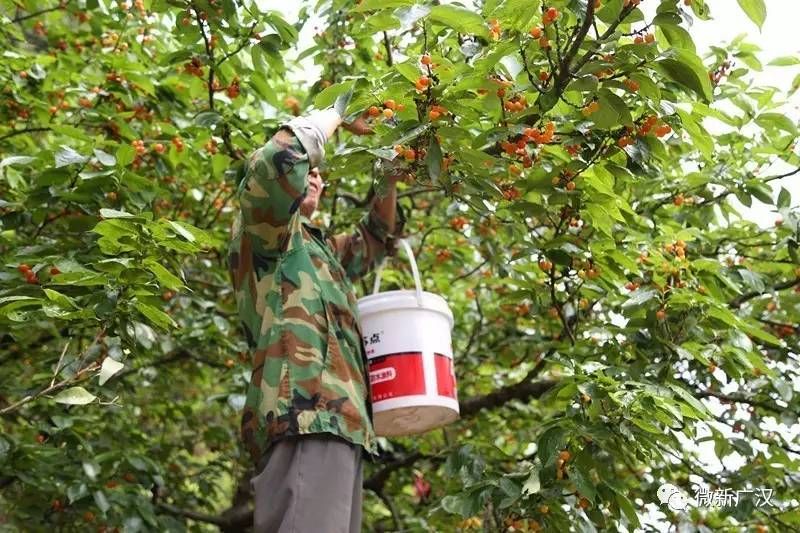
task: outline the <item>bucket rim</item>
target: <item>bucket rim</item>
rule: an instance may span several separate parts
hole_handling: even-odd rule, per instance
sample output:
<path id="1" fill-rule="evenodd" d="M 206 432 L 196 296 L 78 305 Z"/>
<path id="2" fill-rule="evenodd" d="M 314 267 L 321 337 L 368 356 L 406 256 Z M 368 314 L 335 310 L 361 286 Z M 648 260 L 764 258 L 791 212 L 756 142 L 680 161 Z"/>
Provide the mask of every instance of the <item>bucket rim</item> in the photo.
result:
<path id="1" fill-rule="evenodd" d="M 416 303 L 416 290 L 404 289 L 395 290 L 385 291 L 364 296 L 357 300 L 357 304 L 360 308 L 364 304 L 368 305 L 385 298 L 388 296 L 411 296 Z M 441 313 L 448 317 L 452 323 L 455 318 L 446 300 L 440 295 L 426 291 L 422 291 L 423 301 L 430 300 L 440 305 L 432 306 L 425 306 L 421 308 L 424 309 Z M 419 308 L 417 305 L 407 307 L 409 308 Z"/>
<path id="2" fill-rule="evenodd" d="M 400 309 L 423 309 L 444 315 L 450 323 L 451 329 L 455 324 L 455 315 L 445 299 L 441 296 L 435 293 L 426 291 L 422 291 L 422 296 L 423 302 L 427 301 L 434 305 L 426 305 L 422 307 L 416 306 L 417 298 L 417 291 L 410 289 L 395 289 L 397 290 L 385 291 L 373 294 L 369 294 L 358 299 L 356 303 L 359 309 L 359 314 L 363 313 L 361 307 L 374 305 L 378 301 L 387 297 L 385 296 L 408 296 L 413 298 L 415 305 L 409 305 L 401 307 Z M 380 313 L 391 311 L 391 309 L 381 309 L 373 312 Z"/>
<path id="3" fill-rule="evenodd" d="M 364 301 L 372 299 L 376 299 L 381 296 L 395 294 L 400 294 L 416 296 L 416 291 L 412 289 L 393 289 L 395 290 L 382 291 L 377 293 L 373 293 L 363 296 L 358 299 L 358 302 Z M 446 303 L 446 301 L 441 295 L 427 291 L 423 290 L 422 293 L 425 296 L 433 297 L 441 300 Z"/>

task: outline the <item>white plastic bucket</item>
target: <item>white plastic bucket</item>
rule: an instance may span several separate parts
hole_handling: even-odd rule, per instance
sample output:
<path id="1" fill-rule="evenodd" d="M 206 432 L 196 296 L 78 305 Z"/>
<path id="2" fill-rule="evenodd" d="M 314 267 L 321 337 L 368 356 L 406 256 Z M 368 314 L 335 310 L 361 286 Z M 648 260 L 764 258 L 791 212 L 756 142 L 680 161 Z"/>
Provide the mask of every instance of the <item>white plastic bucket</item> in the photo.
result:
<path id="1" fill-rule="evenodd" d="M 418 269 L 411 248 L 405 240 L 399 240 L 411 264 L 416 290 L 399 290 L 379 292 L 382 265 L 377 269 L 373 293 L 358 300 L 358 309 L 368 363 L 374 426 L 377 436 L 398 436 L 419 434 L 452 422 L 460 416 L 451 342 L 453 315 L 443 297 L 422 290 Z"/>

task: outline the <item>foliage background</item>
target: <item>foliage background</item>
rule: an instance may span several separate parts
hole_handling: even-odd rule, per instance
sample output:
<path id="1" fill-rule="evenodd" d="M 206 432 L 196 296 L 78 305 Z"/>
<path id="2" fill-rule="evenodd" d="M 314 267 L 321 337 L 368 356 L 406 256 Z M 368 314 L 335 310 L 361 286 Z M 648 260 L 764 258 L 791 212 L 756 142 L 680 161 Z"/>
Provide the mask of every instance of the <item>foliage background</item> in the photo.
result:
<path id="1" fill-rule="evenodd" d="M 798 530 L 798 410 L 798 201 L 784 188 L 773 198 L 771 184 L 796 177 L 798 170 L 797 125 L 779 107 L 790 94 L 750 84 L 749 72 L 762 68 L 756 47 L 743 37 L 698 58 L 688 22 L 731 7 L 732 2 L 663 0 L 648 18 L 635 2 L 564 0 L 488 0 L 465 6 L 408 0 L 305 2 L 297 20 L 285 20 L 267 5 L 225 0 L 51 3 L 1 1 L 0 125 L 0 528 L 15 530 L 241 530 L 250 520 L 249 465 L 238 443 L 238 412 L 249 371 L 223 259 L 242 157 L 263 143 L 281 121 L 353 88 L 352 112 L 394 99 L 395 117 L 375 120 L 376 135 L 366 139 L 336 136 L 324 170 L 329 186 L 318 223 L 333 232 L 349 227 L 366 203 L 372 159 L 413 146 L 417 178 L 400 193 L 410 222 L 405 226 L 430 290 L 446 296 L 457 317 L 454 339 L 463 421 L 423 437 L 385 441 L 382 460 L 366 471 L 365 527 L 371 531 L 632 529 L 657 520 L 712 530 Z M 723 489 L 774 488 L 773 507 L 759 507 L 747 497 L 738 507 L 674 513 L 657 505 L 656 487 L 667 480 L 692 493 L 692 481 Z M 302 87 L 288 83 L 286 58 L 312 12 L 326 22 L 302 54 L 322 66 L 322 78 Z M 775 207 L 775 225 L 765 227 L 737 218 L 729 196 L 748 206 L 754 197 Z M 384 287 L 409 286 L 409 269 L 402 258 L 392 261 Z M 739 0 L 738 6 L 759 26 L 767 13 L 763 0 Z M 797 71 L 798 57 L 780 57 L 771 63 Z M 723 471 L 707 474 L 709 455 L 722 461 Z M 543 26 L 549 7 L 558 9 L 557 19 Z M 709 134 L 709 118 L 726 126 Z M 528 33 L 540 26 L 546 43 Z M 432 66 L 419 62 L 428 51 Z"/>

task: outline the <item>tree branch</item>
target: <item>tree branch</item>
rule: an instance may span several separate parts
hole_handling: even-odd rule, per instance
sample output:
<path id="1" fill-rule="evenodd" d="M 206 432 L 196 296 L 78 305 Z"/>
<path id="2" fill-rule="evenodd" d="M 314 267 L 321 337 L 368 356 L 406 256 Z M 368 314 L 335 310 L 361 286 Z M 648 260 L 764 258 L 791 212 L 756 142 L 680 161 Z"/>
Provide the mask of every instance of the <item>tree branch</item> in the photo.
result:
<path id="1" fill-rule="evenodd" d="M 188 518 L 197 521 L 216 525 L 224 532 L 238 532 L 251 528 L 253 521 L 253 512 L 248 505 L 240 505 L 229 508 L 220 515 L 211 515 L 181 508 L 171 504 L 160 502 L 156 504 L 158 509 L 168 514 Z"/>
<path id="2" fill-rule="evenodd" d="M 393 472 L 411 465 L 426 456 L 420 452 L 416 451 L 402 458 L 394 460 L 386 465 L 380 470 L 364 481 L 363 488 L 374 492 L 377 494 L 381 492 L 385 484 Z"/>
<path id="3" fill-rule="evenodd" d="M 36 127 L 32 128 L 28 128 L 20 130 L 16 130 L 2 136 L 0 136 L 0 141 L 19 135 L 34 132 L 49 131 L 52 129 L 48 127 Z"/>
<path id="4" fill-rule="evenodd" d="M 767 292 L 784 290 L 795 286 L 796 285 L 800 284 L 800 278 L 796 278 L 796 279 L 783 282 L 768 288 L 763 291 L 753 291 L 742 295 L 729 302 L 728 306 L 735 309 L 740 308 L 742 304 L 750 300 L 767 293 Z"/>
<path id="5" fill-rule="evenodd" d="M 485 265 L 489 262 L 489 259 L 484 259 L 481 263 L 476 266 L 469 271 L 456 277 L 451 280 L 451 283 L 469 277 L 479 270 Z"/>
<path id="6" fill-rule="evenodd" d="M 42 389 L 35 393 L 24 397 L 16 402 L 0 410 L 0 415 L 6 415 L 12 412 L 26 404 L 42 396 L 55 392 L 64 388 L 69 385 L 81 382 L 89 376 L 84 376 L 85 373 L 101 368 L 96 361 L 78 371 L 75 375 L 60 382 Z"/>
<path id="7" fill-rule="evenodd" d="M 186 509 L 183 509 L 167 503 L 159 502 L 157 508 L 170 514 L 187 518 L 198 521 L 217 525 L 221 527 L 227 524 L 227 521 L 220 516 L 209 515 Z"/>
<path id="8" fill-rule="evenodd" d="M 728 402 L 742 403 L 758 407 L 779 414 L 783 413 L 787 410 L 771 403 L 763 401 L 748 398 L 738 395 L 730 395 L 708 390 L 701 390 L 695 389 L 695 394 L 700 398 L 704 398 L 713 397 Z"/>
<path id="9" fill-rule="evenodd" d="M 612 23 L 602 35 L 589 48 L 586 52 L 576 64 L 574 68 L 569 68 L 565 71 L 563 84 L 571 76 L 573 72 L 578 72 L 591 58 L 595 54 L 597 49 L 603 41 L 612 35 L 616 29 L 634 8 L 633 3 L 629 7 L 623 8 L 618 19 Z M 588 30 L 584 34 L 582 25 L 579 35 L 580 39 L 577 39 L 573 44 L 574 52 L 576 54 Z M 587 14 L 591 8 L 593 13 L 593 2 L 588 2 Z M 565 55 L 565 59 L 573 57 L 569 53 Z M 589 26 L 591 27 L 591 20 L 589 20 Z M 562 75 L 561 70 L 558 75 Z M 583 24 L 586 25 L 586 20 Z M 577 48 L 575 45 L 577 42 Z"/>
<path id="10" fill-rule="evenodd" d="M 396 531 L 402 531 L 404 528 L 402 519 L 400 513 L 392 500 L 382 491 L 376 493 L 377 495 L 383 502 L 389 510 L 392 517 L 394 523 L 394 527 Z"/>
<path id="11" fill-rule="evenodd" d="M 392 67 L 393 65 L 393 58 L 391 50 L 391 45 L 386 30 L 383 33 L 383 42 L 387 55 L 386 60 L 387 66 Z"/>
<path id="12" fill-rule="evenodd" d="M 531 381 L 527 376 L 522 380 L 515 384 L 506 386 L 483 396 L 476 397 L 465 400 L 460 403 L 460 410 L 462 418 L 473 416 L 482 410 L 489 409 L 502 406 L 510 401 L 515 400 L 524 401 L 541 397 L 545 393 L 558 383 L 558 380 L 547 379 L 549 380 Z"/>
<path id="13" fill-rule="evenodd" d="M 588 1 L 584 19 L 575 37 L 560 62 L 559 67 L 554 84 L 554 90 L 558 92 L 564 89 L 572 73 L 570 65 L 584 41 L 586 36 L 591 28 L 594 17 L 594 13 L 595 5 L 594 1 Z M 623 9 L 623 15 L 626 9 Z"/>
<path id="14" fill-rule="evenodd" d="M 726 190 L 711 198 L 702 202 L 697 203 L 696 207 L 706 206 L 707 205 L 716 203 L 733 193 L 732 189 L 726 189 Z M 760 181 L 763 183 L 767 183 L 776 180 L 792 176 L 800 173 L 800 166 L 792 171 L 782 174 L 768 177 Z M 660 204 L 658 207 L 664 204 Z"/>
<path id="15" fill-rule="evenodd" d="M 223 56 L 216 64 L 217 68 L 219 66 L 227 60 L 232 57 L 239 53 L 242 49 L 250 43 L 251 35 L 257 24 L 257 22 L 253 22 L 250 27 L 248 33 L 236 49 L 229 53 Z"/>
<path id="16" fill-rule="evenodd" d="M 16 23 L 33 18 L 46 13 L 63 9 L 69 4 L 71 0 L 61 0 L 57 6 L 50 8 L 43 9 L 23 16 L 18 16 L 11 20 L 11 23 Z"/>

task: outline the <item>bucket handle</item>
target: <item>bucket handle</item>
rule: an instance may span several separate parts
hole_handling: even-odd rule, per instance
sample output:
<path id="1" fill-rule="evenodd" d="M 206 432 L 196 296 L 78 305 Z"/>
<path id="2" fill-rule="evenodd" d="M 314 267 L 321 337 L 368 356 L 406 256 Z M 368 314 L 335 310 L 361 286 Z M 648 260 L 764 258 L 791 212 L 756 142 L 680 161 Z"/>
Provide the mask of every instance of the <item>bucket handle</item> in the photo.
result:
<path id="1" fill-rule="evenodd" d="M 418 269 L 412 249 L 405 239 L 397 239 L 399 243 L 405 252 L 411 265 L 415 286 L 417 302 L 420 307 L 423 307 L 422 286 Z M 386 260 L 384 259 L 377 268 L 373 289 L 373 295 L 379 292 L 381 277 Z"/>

